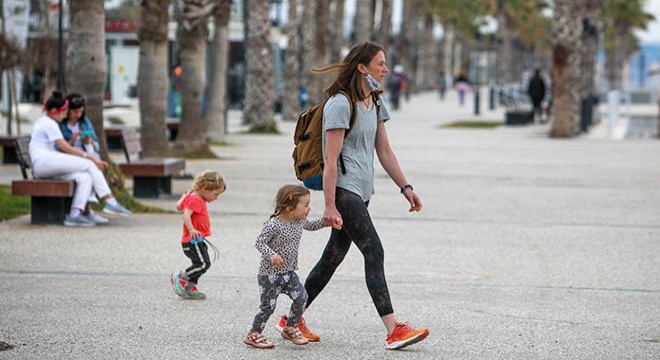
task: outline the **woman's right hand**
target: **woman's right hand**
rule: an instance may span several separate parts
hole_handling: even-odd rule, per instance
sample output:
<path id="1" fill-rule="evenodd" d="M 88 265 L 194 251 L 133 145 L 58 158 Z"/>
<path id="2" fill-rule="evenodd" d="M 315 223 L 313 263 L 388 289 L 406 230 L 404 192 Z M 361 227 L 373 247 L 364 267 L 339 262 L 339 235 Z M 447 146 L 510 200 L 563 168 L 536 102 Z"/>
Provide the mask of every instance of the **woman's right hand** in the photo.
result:
<path id="1" fill-rule="evenodd" d="M 96 157 L 89 155 L 88 156 L 96 165 L 99 169 L 99 170 L 103 171 L 108 165 L 107 162 L 104 161 L 96 158 Z"/>
<path id="2" fill-rule="evenodd" d="M 332 207 L 326 207 L 323 217 L 323 222 L 325 226 L 332 226 L 340 230 L 343 223 L 342 216 L 334 206 Z"/>

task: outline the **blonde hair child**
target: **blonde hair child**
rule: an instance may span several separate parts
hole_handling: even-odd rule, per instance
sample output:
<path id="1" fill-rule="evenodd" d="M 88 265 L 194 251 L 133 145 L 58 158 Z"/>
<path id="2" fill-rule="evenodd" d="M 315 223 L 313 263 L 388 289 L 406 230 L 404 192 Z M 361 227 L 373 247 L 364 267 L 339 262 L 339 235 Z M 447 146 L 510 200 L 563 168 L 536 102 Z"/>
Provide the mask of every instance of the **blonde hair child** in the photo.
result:
<path id="1" fill-rule="evenodd" d="M 281 292 L 288 295 L 292 301 L 290 312 L 284 323 L 278 323 L 277 329 L 281 332 L 281 336 L 297 345 L 306 345 L 308 341 L 296 326 L 303 321 L 302 316 L 307 298 L 307 294 L 295 271 L 298 267 L 298 249 L 303 230 L 315 231 L 331 224 L 325 224 L 322 218 L 307 220 L 310 210 L 310 194 L 307 188 L 297 185 L 285 185 L 278 191 L 275 201 L 275 209 L 273 215 L 264 224 L 261 232 L 257 238 L 255 246 L 261 255 L 258 277 L 261 297 L 259 310 L 255 316 L 250 330 L 244 340 L 245 344 L 258 348 L 271 348 L 275 345 L 268 341 L 262 334 L 268 320 L 275 310 L 277 298 Z M 341 219 L 334 226 L 341 229 Z"/>
<path id="2" fill-rule="evenodd" d="M 208 253 L 209 246 L 217 253 L 217 249 L 206 238 L 211 235 L 210 221 L 206 203 L 216 200 L 220 194 L 226 191 L 226 185 L 222 176 L 215 171 L 207 170 L 197 176 L 193 182 L 192 190 L 183 194 L 177 203 L 177 210 L 183 210 L 183 232 L 181 240 L 184 255 L 190 259 L 193 264 L 184 270 L 171 273 L 170 278 L 171 285 L 174 291 L 178 296 L 188 299 L 205 299 L 206 295 L 197 289 L 198 280 L 210 267 L 211 263 Z"/>

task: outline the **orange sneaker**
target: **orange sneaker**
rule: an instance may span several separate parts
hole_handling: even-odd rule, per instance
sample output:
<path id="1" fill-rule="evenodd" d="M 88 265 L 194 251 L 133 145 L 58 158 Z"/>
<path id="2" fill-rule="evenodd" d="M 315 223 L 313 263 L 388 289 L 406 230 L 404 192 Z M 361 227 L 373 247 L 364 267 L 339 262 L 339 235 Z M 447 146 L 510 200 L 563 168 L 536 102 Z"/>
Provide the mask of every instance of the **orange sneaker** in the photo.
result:
<path id="1" fill-rule="evenodd" d="M 311 342 L 316 342 L 320 341 L 320 336 L 312 332 L 306 325 L 306 323 L 303 317 L 301 317 L 299 322 L 297 326 L 298 330 L 300 331 L 304 338 Z M 283 314 L 280 318 L 280 320 L 276 326 L 276 328 L 281 334 L 286 325 L 287 317 Z"/>
<path id="2" fill-rule="evenodd" d="M 386 344 L 387 349 L 392 350 L 401 349 L 408 346 L 420 341 L 427 337 L 429 333 L 427 328 L 416 330 L 407 325 L 407 323 L 396 323 L 395 327 L 391 334 L 388 334 Z"/>

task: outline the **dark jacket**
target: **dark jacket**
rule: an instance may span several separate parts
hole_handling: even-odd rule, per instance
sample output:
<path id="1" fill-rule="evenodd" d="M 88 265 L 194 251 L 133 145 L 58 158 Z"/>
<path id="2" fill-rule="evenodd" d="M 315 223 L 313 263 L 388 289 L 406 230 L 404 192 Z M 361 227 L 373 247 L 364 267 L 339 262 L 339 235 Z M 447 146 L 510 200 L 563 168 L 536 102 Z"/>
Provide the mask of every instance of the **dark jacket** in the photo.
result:
<path id="1" fill-rule="evenodd" d="M 546 89 L 544 81 L 541 76 L 534 76 L 530 81 L 528 89 L 528 93 L 531 99 L 539 102 L 542 101 L 545 96 Z"/>

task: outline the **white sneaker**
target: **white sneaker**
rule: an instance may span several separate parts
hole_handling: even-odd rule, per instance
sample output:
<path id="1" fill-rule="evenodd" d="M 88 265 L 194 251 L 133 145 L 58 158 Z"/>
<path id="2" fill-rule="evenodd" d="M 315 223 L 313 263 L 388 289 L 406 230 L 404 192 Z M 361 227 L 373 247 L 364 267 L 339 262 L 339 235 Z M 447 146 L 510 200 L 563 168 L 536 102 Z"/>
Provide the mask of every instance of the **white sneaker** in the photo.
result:
<path id="1" fill-rule="evenodd" d="M 65 215 L 64 225 L 66 226 L 73 227 L 94 227 L 96 224 L 91 220 L 85 217 L 85 216 L 81 214 L 76 217 L 70 217 L 69 215 Z"/>
<path id="2" fill-rule="evenodd" d="M 105 218 L 101 216 L 95 212 L 91 210 L 90 210 L 89 214 L 85 217 L 90 220 L 96 224 L 105 224 L 109 223 L 109 219 Z"/>
<path id="3" fill-rule="evenodd" d="M 115 215 L 128 216 L 132 215 L 132 212 L 128 210 L 120 204 L 114 205 L 111 204 L 106 202 L 106 204 L 103 210 L 106 213 Z"/>

